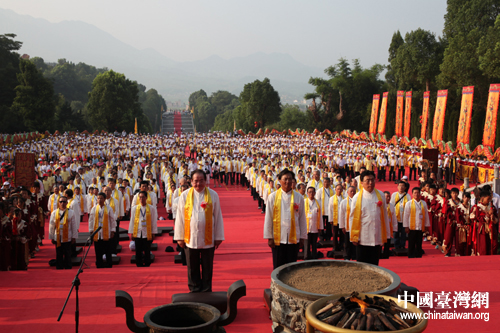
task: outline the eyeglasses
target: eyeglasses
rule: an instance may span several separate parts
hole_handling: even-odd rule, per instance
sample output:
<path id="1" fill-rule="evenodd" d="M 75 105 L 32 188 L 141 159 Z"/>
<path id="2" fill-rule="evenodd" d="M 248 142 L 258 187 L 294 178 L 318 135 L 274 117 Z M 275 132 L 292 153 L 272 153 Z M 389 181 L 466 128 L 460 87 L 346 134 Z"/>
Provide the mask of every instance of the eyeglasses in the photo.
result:
<path id="1" fill-rule="evenodd" d="M 59 201 L 59 203 L 67 203 L 67 201 Z"/>

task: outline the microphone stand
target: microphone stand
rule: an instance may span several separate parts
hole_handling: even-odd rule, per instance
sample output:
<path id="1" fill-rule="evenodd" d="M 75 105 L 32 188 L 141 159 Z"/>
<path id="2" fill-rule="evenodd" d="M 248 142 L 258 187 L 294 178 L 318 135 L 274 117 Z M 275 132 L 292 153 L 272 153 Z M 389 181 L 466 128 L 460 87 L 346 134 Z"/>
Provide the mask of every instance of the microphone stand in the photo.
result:
<path id="1" fill-rule="evenodd" d="M 74 288 L 76 291 L 76 297 L 75 320 L 75 332 L 78 333 L 79 323 L 79 293 L 78 295 L 80 283 L 79 274 L 83 272 L 83 266 L 85 262 L 87 256 L 93 242 L 93 237 L 101 228 L 100 226 L 89 238 L 86 243 L 86 245 L 89 244 L 86 252 L 82 260 L 81 264 L 73 281 L 71 288 L 61 311 L 57 320 L 59 322 L 62 316 L 69 299 Z"/>

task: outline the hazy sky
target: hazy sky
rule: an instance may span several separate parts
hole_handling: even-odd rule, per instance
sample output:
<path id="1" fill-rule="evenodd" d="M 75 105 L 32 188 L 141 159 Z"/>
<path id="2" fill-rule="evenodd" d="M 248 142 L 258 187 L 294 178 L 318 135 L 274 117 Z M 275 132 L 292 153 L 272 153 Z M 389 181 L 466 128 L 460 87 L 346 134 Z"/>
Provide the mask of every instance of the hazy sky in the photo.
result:
<path id="1" fill-rule="evenodd" d="M 175 1 L 145 0 L 79 0 L 0 0 L 0 7 L 13 10 L 18 13 L 57 22 L 65 20 L 77 20 L 92 24 L 121 40 L 139 49 L 152 48 L 176 61 L 189 61 L 202 59 L 215 54 L 227 59 L 259 52 L 269 53 L 274 52 L 287 53 L 304 64 L 322 68 L 335 64 L 341 56 L 348 59 L 359 58 L 364 67 L 378 63 L 387 64 L 388 49 L 392 35 L 398 28 L 404 37 L 406 32 L 420 28 L 432 31 L 441 37 L 446 9 L 446 1 L 442 0 L 365 0 L 361 1 L 349 0 L 309 0 L 305 1 L 289 0 L 248 1 L 228 0 L 179 0 Z"/>

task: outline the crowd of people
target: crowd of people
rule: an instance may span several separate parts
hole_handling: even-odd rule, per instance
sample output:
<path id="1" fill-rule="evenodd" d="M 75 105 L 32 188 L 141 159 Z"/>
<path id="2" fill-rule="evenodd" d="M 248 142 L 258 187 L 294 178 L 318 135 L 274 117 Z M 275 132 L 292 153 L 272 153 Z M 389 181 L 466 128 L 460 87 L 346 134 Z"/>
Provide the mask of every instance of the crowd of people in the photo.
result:
<path id="1" fill-rule="evenodd" d="M 406 249 L 410 258 L 422 257 L 422 241 L 430 241 L 446 255 L 482 255 L 497 254 L 499 196 L 486 186 L 468 193 L 455 187 L 458 160 L 453 154 L 440 156 L 438 173 L 434 174 L 423 167 L 420 151 L 415 147 L 406 147 L 317 135 L 289 136 L 282 135 L 234 136 L 226 133 L 207 133 L 155 136 L 130 134 L 125 137 L 110 135 L 61 135 L 2 148 L 0 155 L 2 178 L 1 201 L 0 270 L 27 269 L 30 258 L 36 257 L 46 236 L 56 247 L 56 268 L 71 268 L 71 257 L 76 255 L 75 244 L 84 216 L 88 217 L 88 233 L 101 228 L 94 238 L 97 267 L 111 267 L 118 239 L 120 221 L 129 221 L 128 232 L 135 245 L 138 266 L 150 266 L 150 247 L 157 230 L 157 202 L 162 201 L 170 218 L 175 220 L 175 239 L 185 254 L 189 267 L 201 261 L 204 272 L 213 262 L 213 251 L 224 238 L 217 193 L 212 188 L 233 185 L 247 189 L 264 216 L 264 237 L 272 249 L 274 266 L 297 260 L 299 249 L 303 247 L 304 259 L 318 259 L 318 243 L 331 245 L 330 257 L 342 251 L 344 259 L 361 261 L 377 264 L 380 257 L 388 257 L 392 252 Z M 27 152 L 36 154 L 36 181 L 29 188 L 15 185 L 14 164 L 15 152 Z M 190 278 L 190 290 L 206 291 L 212 288 L 206 277 L 199 276 L 199 266 Z M 187 235 L 189 223 L 201 223 L 204 227 L 208 220 L 218 226 L 208 234 L 208 228 L 196 229 L 201 237 Z M 394 193 L 378 191 L 376 182 L 394 182 Z M 416 186 L 410 187 L 411 180 L 418 181 Z M 48 235 L 45 234 L 45 223 L 49 224 Z M 207 203 L 213 216 L 207 215 Z"/>

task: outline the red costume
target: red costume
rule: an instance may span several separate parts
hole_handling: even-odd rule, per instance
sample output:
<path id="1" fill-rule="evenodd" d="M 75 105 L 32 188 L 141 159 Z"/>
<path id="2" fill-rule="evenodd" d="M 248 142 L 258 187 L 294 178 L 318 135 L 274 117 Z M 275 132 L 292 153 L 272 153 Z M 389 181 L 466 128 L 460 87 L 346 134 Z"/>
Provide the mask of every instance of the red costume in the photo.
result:
<path id="1" fill-rule="evenodd" d="M 455 241 L 455 249 L 457 253 L 456 237 L 457 223 L 457 212 L 458 206 L 460 202 L 456 202 L 451 198 L 445 202 L 442 210 L 443 216 L 443 220 L 445 224 L 445 230 L 443 242 L 443 250 L 446 255 L 451 255 L 451 249 L 453 245 L 453 241 Z"/>
<path id="2" fill-rule="evenodd" d="M 4 216 L 0 222 L 0 271 L 7 271 L 11 269 L 11 250 L 12 246 L 11 242 L 12 236 L 12 223 L 8 216 Z"/>
<path id="3" fill-rule="evenodd" d="M 457 255 L 462 256 L 469 256 L 471 253 L 472 233 L 470 220 L 470 216 L 471 208 L 469 202 L 468 208 L 461 203 L 456 210 L 456 219 L 457 223 L 456 236 L 456 241 L 455 245 L 456 247 Z"/>
<path id="4" fill-rule="evenodd" d="M 474 223 L 473 236 L 472 238 L 474 250 L 474 254 L 479 255 L 492 255 L 497 254 L 498 244 L 498 214 L 496 208 L 490 203 L 487 207 L 480 203 L 472 207 L 472 212 L 470 216 L 471 219 Z"/>

